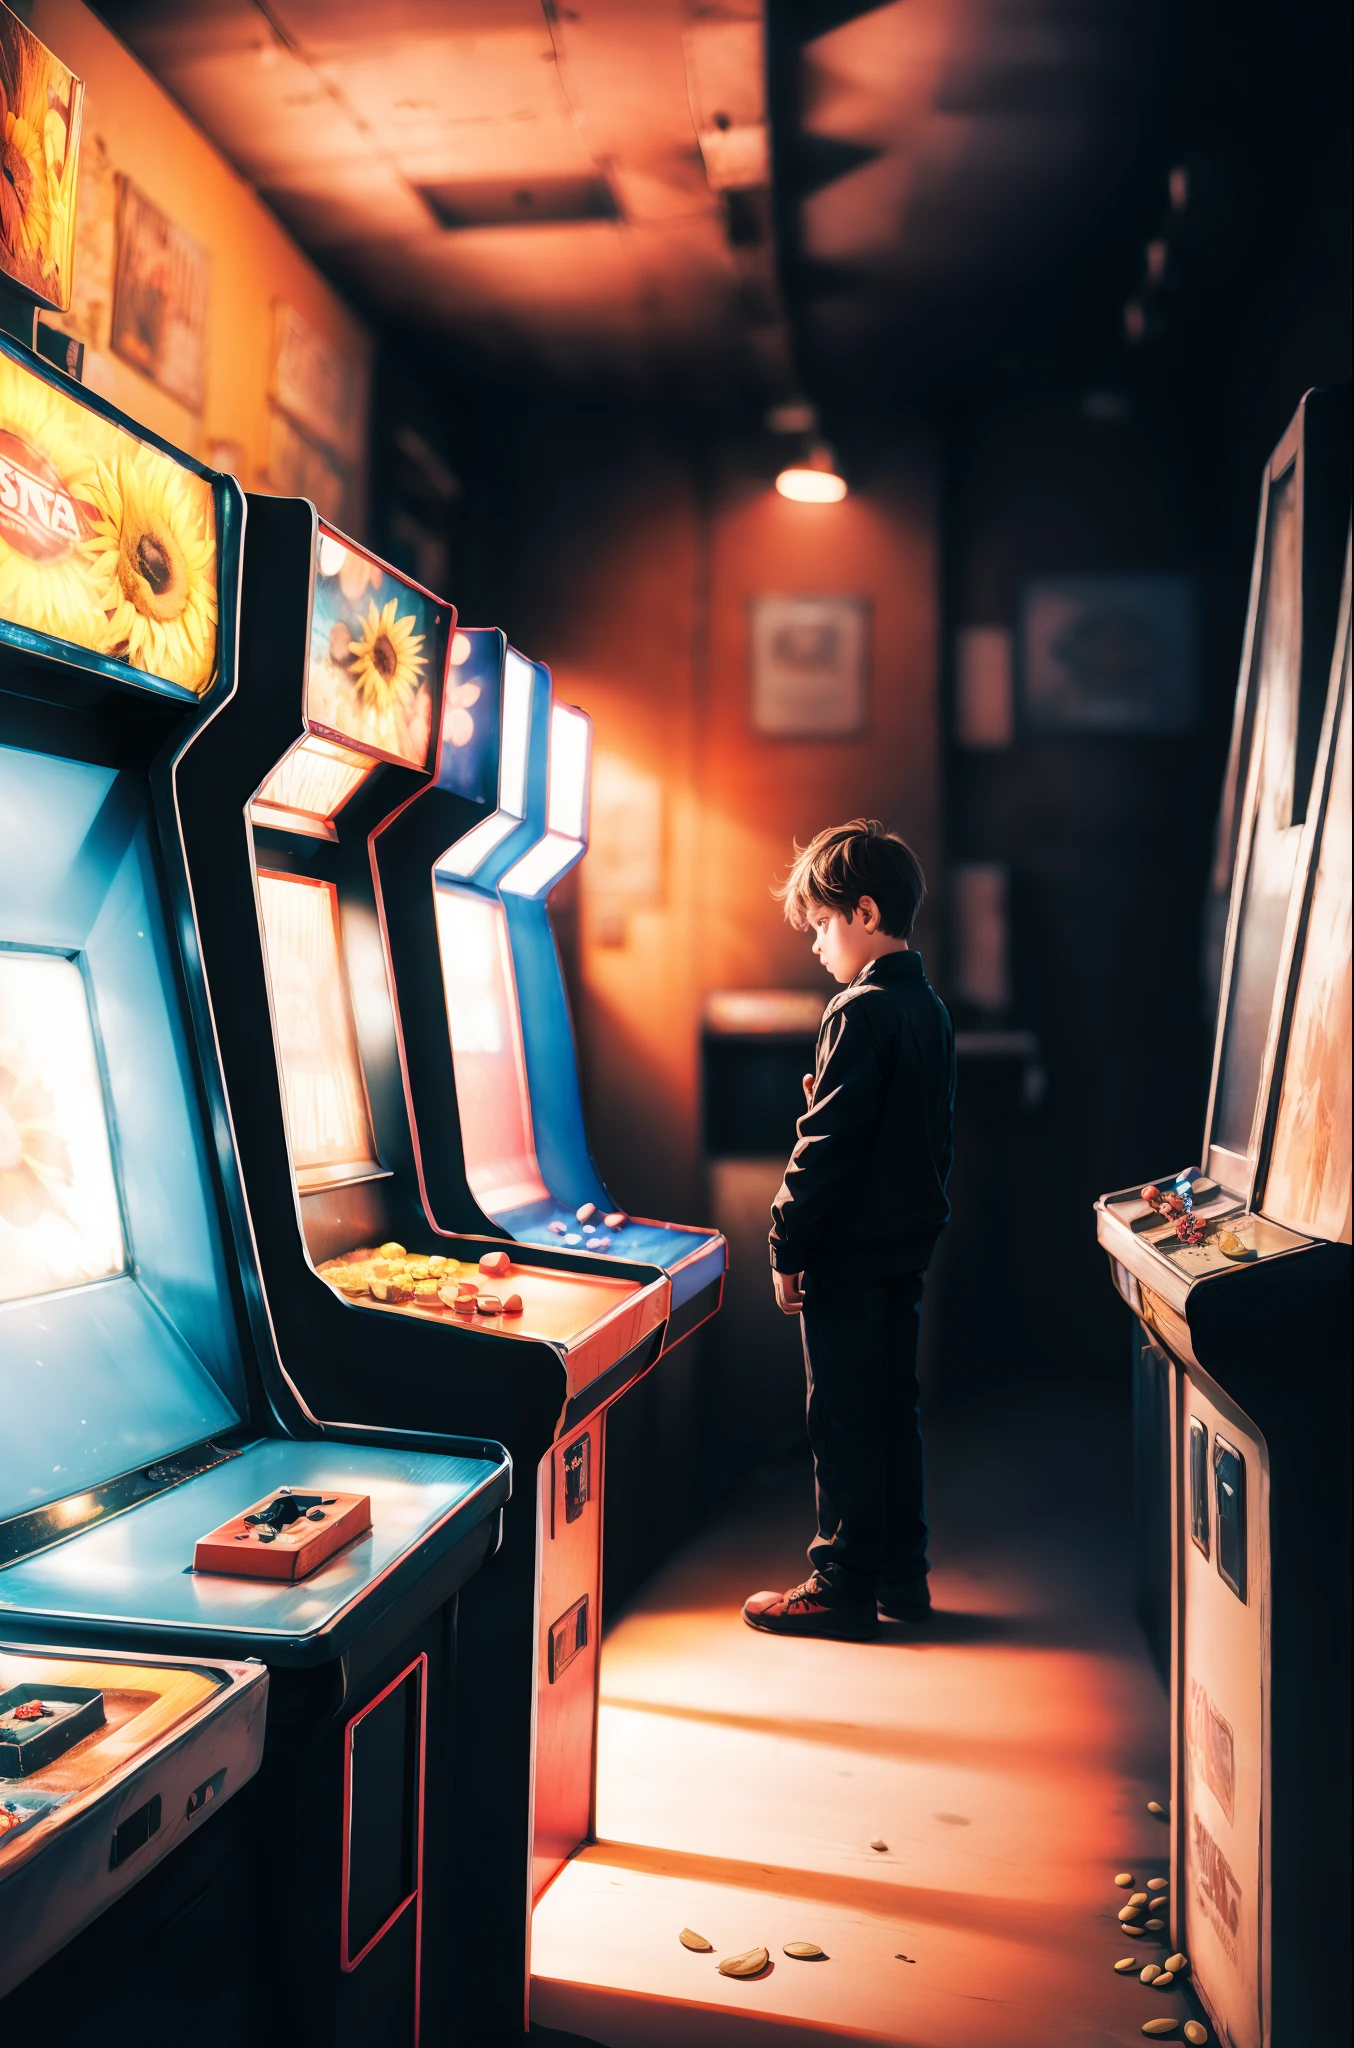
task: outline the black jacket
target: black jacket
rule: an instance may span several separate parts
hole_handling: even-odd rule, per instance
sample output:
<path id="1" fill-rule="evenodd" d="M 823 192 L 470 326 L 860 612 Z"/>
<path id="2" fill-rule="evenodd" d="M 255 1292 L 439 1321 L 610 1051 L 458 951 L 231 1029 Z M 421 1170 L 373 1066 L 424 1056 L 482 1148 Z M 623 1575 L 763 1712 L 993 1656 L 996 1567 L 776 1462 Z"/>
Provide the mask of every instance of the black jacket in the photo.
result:
<path id="1" fill-rule="evenodd" d="M 770 1261 L 780 1272 L 797 1273 L 821 1261 L 863 1258 L 871 1269 L 895 1274 L 925 1270 L 950 1211 L 946 1190 L 952 1160 L 955 1075 L 954 1032 L 948 1012 L 927 981 L 921 956 L 910 949 L 876 958 L 828 1005 L 818 1034 L 812 1102 L 797 1125 L 797 1141 L 772 1210 Z"/>

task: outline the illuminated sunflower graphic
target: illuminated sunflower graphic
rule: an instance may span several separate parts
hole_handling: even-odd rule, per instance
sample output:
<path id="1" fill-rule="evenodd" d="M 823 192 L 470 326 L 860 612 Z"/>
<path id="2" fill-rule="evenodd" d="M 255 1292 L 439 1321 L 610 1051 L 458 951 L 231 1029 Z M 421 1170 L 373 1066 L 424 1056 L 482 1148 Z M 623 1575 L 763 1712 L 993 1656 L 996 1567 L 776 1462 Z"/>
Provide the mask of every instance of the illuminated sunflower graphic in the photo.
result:
<path id="1" fill-rule="evenodd" d="M 369 604 L 361 638 L 351 641 L 351 681 L 363 703 L 382 721 L 393 713 L 406 711 L 422 681 L 427 658 L 421 653 L 425 636 L 415 632 L 416 618 L 411 614 L 397 619 L 398 599 L 391 599 L 379 612 L 373 599 Z"/>
<path id="2" fill-rule="evenodd" d="M 109 619 L 106 651 L 148 673 L 202 692 L 211 683 L 215 666 L 217 610 L 215 534 L 208 486 L 147 447 L 122 450 L 113 462 L 99 462 L 90 494 L 97 514 L 96 530 L 87 550 L 92 576 Z"/>
<path id="3" fill-rule="evenodd" d="M 24 1080 L 9 1066 L 0 1064 L 0 1220 L 25 1230 L 47 1213 L 63 1215 L 65 1210 L 56 1189 L 72 1186 L 73 1173 L 66 1142 L 48 1126 L 55 1105 L 48 1091 L 33 1079 Z"/>
<path id="4" fill-rule="evenodd" d="M 18 266 L 25 270 L 35 264 L 39 274 L 45 269 L 51 229 L 48 172 L 44 142 L 47 111 L 46 83 L 21 45 L 12 89 L 0 79 L 0 236 Z"/>
<path id="5" fill-rule="evenodd" d="M 7 494 L 0 506 L 0 615 L 30 628 L 91 646 L 102 647 L 107 621 L 93 591 L 81 547 L 90 529 L 87 507 L 95 466 L 95 451 L 105 423 L 88 415 L 83 436 L 72 429 L 73 410 L 51 389 L 7 359 L 0 359 L 0 462 L 9 472 Z"/>

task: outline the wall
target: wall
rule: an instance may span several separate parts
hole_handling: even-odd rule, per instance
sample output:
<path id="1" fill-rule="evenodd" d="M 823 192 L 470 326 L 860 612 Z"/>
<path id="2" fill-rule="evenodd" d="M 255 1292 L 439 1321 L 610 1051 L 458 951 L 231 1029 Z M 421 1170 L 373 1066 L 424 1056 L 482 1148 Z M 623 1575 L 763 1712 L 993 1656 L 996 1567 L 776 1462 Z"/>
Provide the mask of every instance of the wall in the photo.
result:
<path id="1" fill-rule="evenodd" d="M 77 0 L 35 0 L 24 12 L 35 33 L 85 82 L 80 188 L 78 193 L 76 302 L 69 316 L 43 316 L 87 342 L 85 382 L 131 416 L 192 454 L 237 469 L 246 488 L 267 488 L 270 424 L 269 392 L 276 300 L 286 301 L 351 364 L 358 421 L 353 441 L 363 452 L 351 468 L 338 515 L 359 535 L 366 524 L 365 448 L 371 344 L 366 328 L 292 241 L 262 202 L 94 14 Z M 116 177 L 124 173 L 150 200 L 210 251 L 211 263 L 204 409 L 199 417 L 112 351 L 109 342 L 113 270 L 116 252 Z"/>

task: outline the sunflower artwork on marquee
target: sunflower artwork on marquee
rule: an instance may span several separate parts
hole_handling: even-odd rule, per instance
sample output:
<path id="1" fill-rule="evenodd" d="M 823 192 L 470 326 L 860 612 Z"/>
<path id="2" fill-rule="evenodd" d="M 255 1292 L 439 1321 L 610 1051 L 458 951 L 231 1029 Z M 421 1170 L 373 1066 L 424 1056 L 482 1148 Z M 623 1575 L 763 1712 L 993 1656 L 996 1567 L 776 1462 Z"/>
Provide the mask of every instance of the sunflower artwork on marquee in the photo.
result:
<path id="1" fill-rule="evenodd" d="M 312 727 L 407 764 L 424 767 L 429 751 L 435 680 L 445 665 L 450 610 L 355 548 L 322 529 L 319 540 L 306 705 L 307 719 Z"/>
<path id="2" fill-rule="evenodd" d="M 210 686 L 217 669 L 217 533 L 213 484 L 130 431 L 96 413 L 7 355 L 0 355 L 0 618 L 116 661 L 200 695 Z"/>
<path id="3" fill-rule="evenodd" d="M 75 214 L 83 85 L 7 7 L 0 5 L 0 270 L 42 303 L 60 312 L 70 309 L 74 252 Z"/>

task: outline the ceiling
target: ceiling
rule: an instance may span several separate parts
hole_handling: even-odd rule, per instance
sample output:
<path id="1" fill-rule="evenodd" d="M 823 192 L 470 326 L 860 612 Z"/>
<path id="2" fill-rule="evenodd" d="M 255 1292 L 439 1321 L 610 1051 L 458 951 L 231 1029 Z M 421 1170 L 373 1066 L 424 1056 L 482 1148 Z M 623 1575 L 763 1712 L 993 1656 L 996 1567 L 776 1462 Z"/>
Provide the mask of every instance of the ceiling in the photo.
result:
<path id="1" fill-rule="evenodd" d="M 1114 333 L 1143 261 L 1143 228 L 1167 210 L 1171 115 L 1155 0 L 901 0 L 860 10 L 800 0 L 798 32 L 773 52 L 773 116 L 783 162 L 778 228 L 801 356 L 813 381 L 922 379 L 929 387 L 986 374 L 1006 360 L 1085 344 L 1088 325 Z"/>
<path id="2" fill-rule="evenodd" d="M 640 0 L 192 0 L 100 0 L 100 12 L 254 185 L 320 263 L 378 319 L 457 342 L 499 370 L 716 401 L 788 397 L 801 380 L 817 391 L 886 388 L 900 377 L 981 375 L 987 365 L 1122 301 L 1146 185 L 1165 195 L 1157 0 L 773 0 Z"/>

